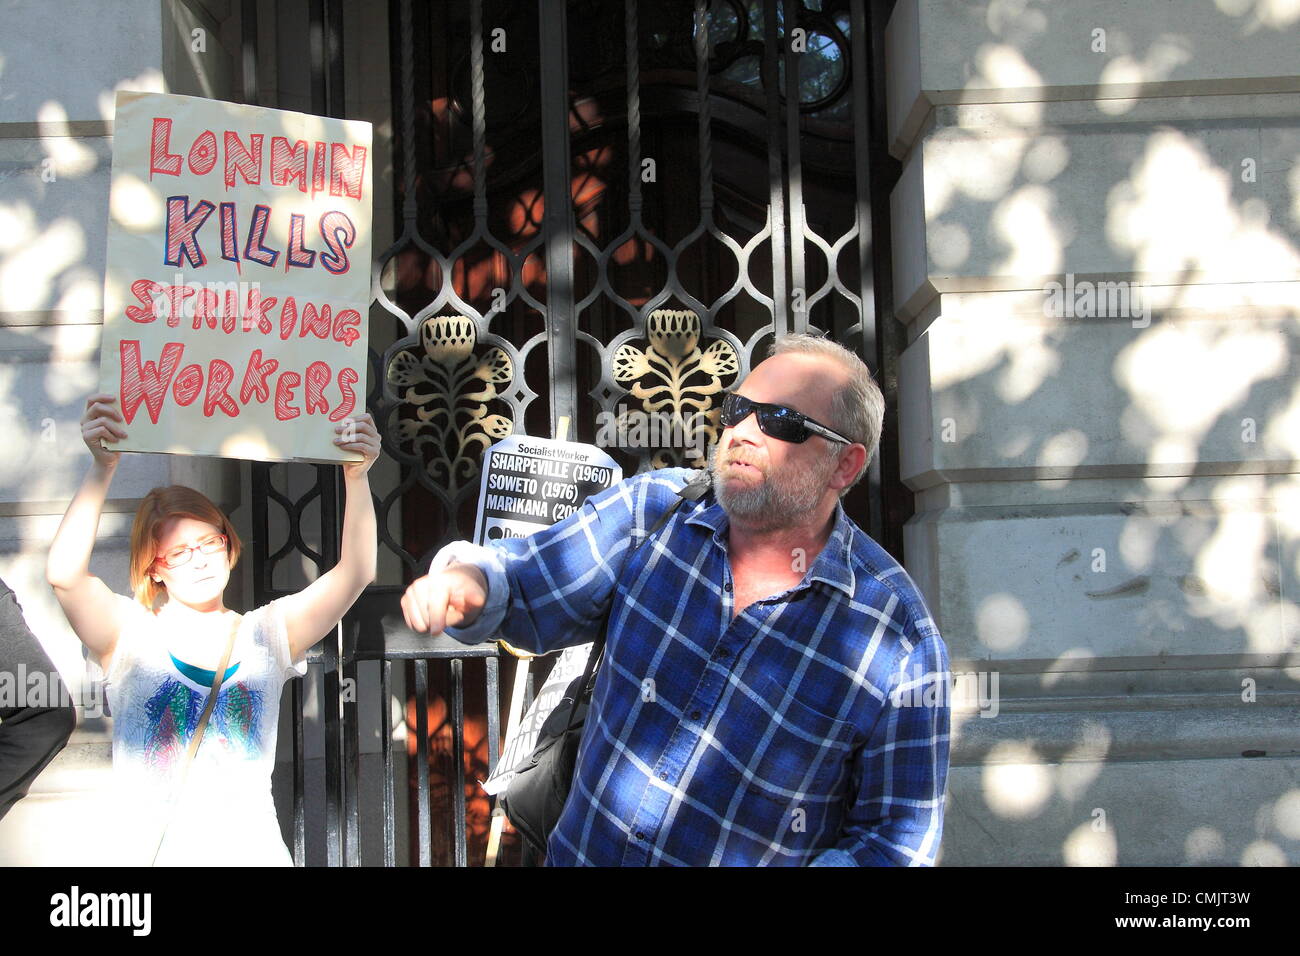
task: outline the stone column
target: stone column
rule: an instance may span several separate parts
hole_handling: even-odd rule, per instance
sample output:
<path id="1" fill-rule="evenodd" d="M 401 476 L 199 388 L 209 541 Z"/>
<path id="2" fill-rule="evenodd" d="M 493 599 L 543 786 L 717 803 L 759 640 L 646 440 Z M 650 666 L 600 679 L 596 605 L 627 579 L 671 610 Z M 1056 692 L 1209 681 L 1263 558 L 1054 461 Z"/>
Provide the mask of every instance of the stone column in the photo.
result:
<path id="1" fill-rule="evenodd" d="M 891 199 L 896 316 L 908 330 L 899 376 L 902 476 L 916 494 L 917 514 L 906 529 L 906 561 L 942 628 L 960 679 L 942 863 L 954 864 L 1271 864 L 1300 861 L 1300 467 L 1300 392 L 1295 371 L 1300 319 L 1300 9 L 1293 4 L 1233 0 L 1138 4 L 1109 0 L 898 0 L 887 29 L 890 149 L 904 167 Z"/>

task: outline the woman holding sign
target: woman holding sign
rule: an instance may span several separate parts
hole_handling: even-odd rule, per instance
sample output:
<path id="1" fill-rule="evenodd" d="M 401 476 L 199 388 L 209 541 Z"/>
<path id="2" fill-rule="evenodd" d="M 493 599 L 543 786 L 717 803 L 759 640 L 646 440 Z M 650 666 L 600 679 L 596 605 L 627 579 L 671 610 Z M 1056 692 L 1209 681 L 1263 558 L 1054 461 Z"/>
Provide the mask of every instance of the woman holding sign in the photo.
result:
<path id="1" fill-rule="evenodd" d="M 340 561 L 306 588 L 241 616 L 223 605 L 223 594 L 241 547 L 229 519 L 200 492 L 180 486 L 156 488 L 146 496 L 135 517 L 131 539 L 130 581 L 135 599 L 115 594 L 88 569 L 100 514 L 120 456 L 102 445 L 126 438 L 115 396 L 99 393 L 88 398 L 81 431 L 94 461 L 67 511 L 50 549 L 46 576 L 75 632 L 104 668 L 113 722 L 113 765 L 122 818 L 104 821 L 108 832 L 123 836 L 124 862 L 193 865 L 293 865 L 276 820 L 271 788 L 282 684 L 292 676 L 305 673 L 305 652 L 332 630 L 376 573 L 376 525 L 367 472 L 380 451 L 379 437 L 370 415 L 334 426 L 336 447 L 362 455 L 362 461 L 343 465 L 346 500 Z"/>

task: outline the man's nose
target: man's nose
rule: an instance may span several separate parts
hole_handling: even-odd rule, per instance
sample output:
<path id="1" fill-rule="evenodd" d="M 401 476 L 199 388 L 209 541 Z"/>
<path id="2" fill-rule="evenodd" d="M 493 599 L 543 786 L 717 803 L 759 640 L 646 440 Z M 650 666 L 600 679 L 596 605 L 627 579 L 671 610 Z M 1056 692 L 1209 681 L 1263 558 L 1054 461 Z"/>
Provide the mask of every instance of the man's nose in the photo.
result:
<path id="1" fill-rule="evenodd" d="M 757 412 L 752 412 L 731 428 L 733 441 L 742 441 L 749 444 L 760 444 L 762 440 L 762 433 L 758 423 Z"/>

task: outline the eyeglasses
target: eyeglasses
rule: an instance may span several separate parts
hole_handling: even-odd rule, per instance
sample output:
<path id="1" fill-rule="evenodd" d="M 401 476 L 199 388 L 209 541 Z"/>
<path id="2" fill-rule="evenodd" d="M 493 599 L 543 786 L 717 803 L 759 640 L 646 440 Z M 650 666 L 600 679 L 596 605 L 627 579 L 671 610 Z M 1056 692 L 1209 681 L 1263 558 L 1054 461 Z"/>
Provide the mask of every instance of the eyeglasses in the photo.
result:
<path id="1" fill-rule="evenodd" d="M 173 549 L 160 556 L 158 560 L 161 560 L 168 569 L 174 569 L 188 563 L 191 559 L 194 552 L 198 551 L 204 554 L 213 554 L 226 548 L 227 539 L 224 534 L 217 534 L 201 541 L 194 546 L 181 546 Z"/>
<path id="2" fill-rule="evenodd" d="M 733 427 L 739 424 L 752 412 L 756 413 L 759 427 L 764 434 L 783 441 L 794 443 L 803 443 L 814 433 L 833 441 L 846 444 L 854 444 L 852 440 L 793 409 L 781 405 L 755 402 L 732 392 L 724 397 L 721 410 L 721 421 L 724 427 Z"/>

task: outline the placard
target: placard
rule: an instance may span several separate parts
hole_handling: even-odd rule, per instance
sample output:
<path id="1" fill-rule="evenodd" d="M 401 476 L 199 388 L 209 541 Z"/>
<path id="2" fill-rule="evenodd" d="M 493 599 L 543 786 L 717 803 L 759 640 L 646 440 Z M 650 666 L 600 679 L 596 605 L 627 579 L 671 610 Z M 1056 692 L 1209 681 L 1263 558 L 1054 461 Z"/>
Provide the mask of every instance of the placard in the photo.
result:
<path id="1" fill-rule="evenodd" d="M 120 92 L 116 98 L 100 390 L 117 395 L 129 437 L 114 449 L 273 460 L 352 461 L 360 456 L 334 447 L 335 425 L 365 411 L 372 204 L 371 124 L 169 94 Z"/>
<path id="2" fill-rule="evenodd" d="M 559 521 L 576 511 L 589 496 L 610 487 L 622 479 L 621 467 L 608 454 L 591 445 L 515 435 L 494 444 L 484 453 L 475 541 L 480 544 L 504 538 L 525 536 Z"/>
<path id="3" fill-rule="evenodd" d="M 485 453 L 475 537 L 479 545 L 504 538 L 526 536 L 570 516 L 589 496 L 609 488 L 622 479 L 622 469 L 612 457 L 594 446 L 555 440 L 512 436 L 490 447 Z M 592 644 L 564 649 L 522 719 L 507 736 L 500 758 L 488 780 L 481 786 L 491 796 L 504 791 L 535 747 L 540 728 L 561 699 L 567 684 L 583 672 Z M 524 679 L 525 667 L 515 680 Z"/>

